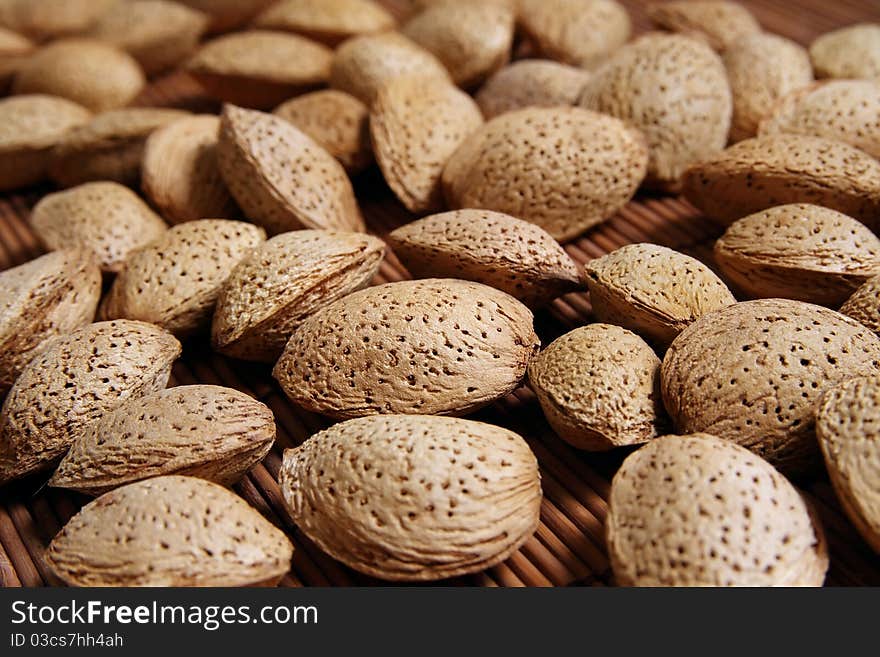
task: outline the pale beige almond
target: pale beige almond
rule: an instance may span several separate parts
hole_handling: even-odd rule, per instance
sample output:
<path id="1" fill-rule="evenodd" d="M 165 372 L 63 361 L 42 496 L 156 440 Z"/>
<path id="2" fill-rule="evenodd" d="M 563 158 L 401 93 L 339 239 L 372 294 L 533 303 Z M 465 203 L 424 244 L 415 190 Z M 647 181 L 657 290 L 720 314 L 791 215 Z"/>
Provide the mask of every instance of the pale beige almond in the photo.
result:
<path id="1" fill-rule="evenodd" d="M 674 0 L 660 3 L 652 3 L 647 8 L 648 16 L 657 27 L 668 30 L 702 38 L 716 51 L 723 52 L 743 37 L 747 37 L 761 33 L 761 28 L 758 22 L 745 6 L 739 3 L 725 0 Z"/>
<path id="2" fill-rule="evenodd" d="M 0 26 L 0 92 L 5 93 L 15 74 L 20 66 L 34 50 L 36 46 L 30 39 L 4 27 Z"/>
<path id="3" fill-rule="evenodd" d="M 880 276 L 876 276 L 866 282 L 853 293 L 840 308 L 841 313 L 854 319 L 876 333 L 880 333 Z"/>
<path id="4" fill-rule="evenodd" d="M 584 86 L 589 79 L 589 73 L 581 69 L 548 60 L 528 59 L 515 62 L 501 69 L 488 79 L 475 96 L 475 100 L 486 118 L 490 119 L 506 112 L 529 107 L 549 107 L 575 104 Z"/>
<path id="5" fill-rule="evenodd" d="M 1 0 L 0 5 L 0 25 L 39 41 L 54 39 L 80 34 L 91 27 L 103 14 L 114 7 L 121 0 Z"/>
<path id="6" fill-rule="evenodd" d="M 282 30 L 298 33 L 331 46 L 335 46 L 353 36 L 383 32 L 393 29 L 396 24 L 394 17 L 379 3 L 372 0 L 282 0 L 270 6 L 255 19 L 254 26 L 265 29 Z"/>
<path id="7" fill-rule="evenodd" d="M 207 30 L 213 34 L 228 32 L 243 27 L 276 0 L 174 0 L 177 2 L 186 5 L 207 15 L 211 19 Z"/>
<path id="8" fill-rule="evenodd" d="M 841 28 L 820 36 L 813 41 L 809 49 L 810 55 L 817 78 L 825 78 L 876 79 L 880 78 L 880 23 L 861 23 Z"/>

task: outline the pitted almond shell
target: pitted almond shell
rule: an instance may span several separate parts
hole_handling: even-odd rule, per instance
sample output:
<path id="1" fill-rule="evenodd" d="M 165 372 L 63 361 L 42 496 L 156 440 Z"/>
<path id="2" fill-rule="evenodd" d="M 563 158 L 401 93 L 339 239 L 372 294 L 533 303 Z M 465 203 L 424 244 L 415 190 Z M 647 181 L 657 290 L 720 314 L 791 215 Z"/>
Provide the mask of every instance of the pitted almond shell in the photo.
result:
<path id="1" fill-rule="evenodd" d="M 287 536 L 234 493 L 221 486 L 199 478 L 183 476 L 162 476 L 131 484 L 106 493 L 81 509 L 52 540 L 46 555 L 48 566 L 68 586 L 243 586 L 276 583 L 289 571 L 293 548 Z"/>
<path id="2" fill-rule="evenodd" d="M 725 0 L 675 0 L 659 3 L 653 3 L 648 6 L 647 13 L 652 22 L 660 28 L 702 38 L 716 51 L 723 52 L 742 38 L 761 33 L 761 27 L 755 18 L 746 7 L 739 3 Z"/>
<path id="3" fill-rule="evenodd" d="M 475 96 L 476 101 L 487 120 L 506 112 L 529 107 L 549 107 L 575 104 L 583 87 L 589 78 L 588 72 L 578 68 L 547 60 L 527 59 L 514 62 L 498 71 L 485 82 Z"/>
<path id="4" fill-rule="evenodd" d="M 876 333 L 880 333 L 880 274 L 868 280 L 852 294 L 840 308 L 841 313 L 854 319 Z"/>
<path id="5" fill-rule="evenodd" d="M 397 581 L 428 581 L 477 572 L 503 561 L 533 534 L 538 525 L 542 495 L 537 460 L 522 437 L 506 429 L 470 420 L 418 415 L 391 415 L 356 419 L 336 425 L 313 436 L 300 447 L 285 451 L 280 480 L 285 502 L 298 527 L 328 553 L 357 570 L 382 579 Z"/>
<path id="6" fill-rule="evenodd" d="M 35 49 L 36 45 L 28 38 L 4 27 L 0 26 L 0 91 L 6 92 L 18 68 Z"/>
<path id="7" fill-rule="evenodd" d="M 809 50 L 814 69 L 818 78 L 880 79 L 880 22 L 850 25 L 819 36 L 810 46 Z"/>
<path id="8" fill-rule="evenodd" d="M 209 33 L 215 34 L 232 31 L 245 26 L 263 10 L 276 0 L 174 0 L 180 3 L 202 12 L 210 18 L 208 29 Z"/>
<path id="9" fill-rule="evenodd" d="M 282 0 L 270 6 L 255 19 L 254 24 L 257 28 L 294 32 L 331 46 L 336 46 L 343 41 L 353 36 L 383 32 L 393 29 L 396 23 L 395 18 L 378 3 L 371 0 Z"/>
<path id="10" fill-rule="evenodd" d="M 79 34 L 86 30 L 98 20 L 100 16 L 113 7 L 120 0 L 4 0 L 0 6 L 0 25 L 39 41 L 49 40 Z"/>

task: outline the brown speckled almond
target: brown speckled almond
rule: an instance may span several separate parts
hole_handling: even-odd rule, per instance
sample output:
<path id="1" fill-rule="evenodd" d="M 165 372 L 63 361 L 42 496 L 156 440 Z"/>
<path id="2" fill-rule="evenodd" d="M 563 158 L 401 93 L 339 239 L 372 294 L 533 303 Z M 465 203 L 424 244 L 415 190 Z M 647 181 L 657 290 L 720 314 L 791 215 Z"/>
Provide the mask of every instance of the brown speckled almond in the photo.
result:
<path id="1" fill-rule="evenodd" d="M 817 412 L 816 426 L 819 442 L 832 483 L 843 508 L 861 535 L 874 551 L 880 554 L 880 481 L 877 476 L 880 466 L 880 378 L 874 377 L 853 379 L 831 389 L 824 396 Z"/>
<path id="2" fill-rule="evenodd" d="M 33 209 L 30 219 L 30 224 L 37 236 L 47 249 L 52 250 L 77 246 L 91 250 L 96 256 L 103 271 L 109 273 L 118 272 L 132 251 L 146 245 L 162 235 L 169 227 L 131 190 L 115 182 L 92 182 L 44 196 Z"/>
<path id="3" fill-rule="evenodd" d="M 800 475 L 815 469 L 820 460 L 815 434 L 814 415 L 819 398 L 827 388 L 847 379 L 880 373 L 880 337 L 853 320 L 829 309 L 793 300 L 767 299 L 739 303 L 704 316 L 682 332 L 667 351 L 662 367 L 662 392 L 665 406 L 679 432 L 707 432 L 749 448 L 787 474 Z"/>
<path id="4" fill-rule="evenodd" d="M 538 226 L 505 214 L 490 211 L 466 209 L 429 216 L 400 227 L 387 236 L 387 241 L 406 268 L 417 278 L 453 278 L 476 281 L 504 291 L 531 307 L 540 306 L 563 294 L 583 288 L 584 282 L 578 266 L 549 234 Z"/>
<path id="5" fill-rule="evenodd" d="M 253 30 L 220 37 L 203 45 L 187 63 L 185 68 L 201 85 L 207 94 L 223 101 L 247 107 L 270 109 L 293 96 L 324 84 L 328 80 L 333 53 L 329 48 L 298 35 L 266 30 Z"/>
<path id="6" fill-rule="evenodd" d="M 282 30 L 298 33 L 331 46 L 335 46 L 353 36 L 383 32 L 393 29 L 396 23 L 393 17 L 378 3 L 371 0 L 282 0 L 273 4 L 259 15 L 254 22 L 255 27 L 276 30 Z"/>
<path id="7" fill-rule="evenodd" d="M 631 21 L 625 8 L 613 0 L 519 0 L 517 5 L 519 26 L 539 53 L 548 58 L 589 69 L 599 64 L 628 40 L 631 32 Z"/>
<path id="8" fill-rule="evenodd" d="M 840 308 L 841 313 L 854 319 L 876 333 L 880 333 L 880 274 L 866 282 L 853 293 Z"/>
<path id="9" fill-rule="evenodd" d="M 760 134 L 787 133 L 824 137 L 849 143 L 880 160 L 880 77 L 876 80 L 830 80 L 792 92 L 779 101 L 772 111 L 760 124 Z"/>
<path id="10" fill-rule="evenodd" d="M 40 41 L 78 34 L 89 28 L 103 14 L 121 0 L 4 0 L 0 5 L 0 22 L 3 26 Z"/>
<path id="11" fill-rule="evenodd" d="M 91 253 L 85 250 L 65 249 L 44 255 L 19 266 L 0 272 L 0 393 L 9 388 L 30 360 L 55 338 L 64 336 L 93 320 L 101 292 L 101 272 Z"/>
<path id="12" fill-rule="evenodd" d="M 57 339 L 26 366 L 7 395 L 0 413 L 0 483 L 53 467 L 85 427 L 127 401 L 162 389 L 166 386 L 173 362 L 181 353 L 181 344 L 169 333 L 151 324 L 123 320 L 91 324 Z"/>
<path id="13" fill-rule="evenodd" d="M 132 253 L 102 303 L 100 314 L 101 319 L 135 319 L 155 324 L 182 338 L 209 328 L 215 304 L 224 283 L 238 263 L 265 240 L 264 230 L 249 223 L 219 219 L 205 219 L 185 223 L 172 228 L 146 246 Z"/>
<path id="14" fill-rule="evenodd" d="M 779 297 L 795 299 L 837 308 L 863 283 L 873 276 L 880 275 L 880 240 L 865 226 L 852 218 L 830 209 L 808 204 L 790 204 L 769 209 L 735 221 L 715 244 L 714 255 L 722 274 L 735 288 L 751 298 Z"/>
<path id="15" fill-rule="evenodd" d="M 761 26 L 747 8 L 738 2 L 723 0 L 675 0 L 650 4 L 647 9 L 648 16 L 654 24 L 660 28 L 702 38 L 716 51 L 722 52 L 742 38 L 761 33 Z"/>
<path id="16" fill-rule="evenodd" d="M 289 399 L 303 408 L 340 419 L 369 415 L 398 413 L 457 415 L 467 414 L 513 391 L 524 377 L 529 360 L 541 345 L 534 331 L 532 312 L 511 296 L 482 284 L 450 279 L 429 279 L 390 283 L 355 292 L 319 310 L 304 321 L 294 333 L 273 372 Z"/>
<path id="17" fill-rule="evenodd" d="M 448 162 L 442 176 L 445 197 L 451 209 L 478 208 L 507 213 L 539 225 L 559 241 L 569 240 L 608 218 L 629 201 L 644 178 L 649 155 L 642 135 L 619 120 L 580 108 L 557 107 L 553 108 L 528 108 L 504 114 L 489 121 L 477 132 L 469 136 Z"/>
<path id="18" fill-rule="evenodd" d="M 46 554 L 46 561 L 54 573 L 68 586 L 131 586 L 148 587 L 171 586 L 242 586 L 262 584 L 275 585 L 290 568 L 293 547 L 286 535 L 234 493 L 219 485 L 199 478 L 171 475 L 134 483 L 106 493 L 81 509 L 53 539 Z"/>
<path id="19" fill-rule="evenodd" d="M 273 362 L 277 360 L 292 333 L 307 317 L 323 307 L 368 284 L 381 264 L 385 247 L 379 238 L 359 233 L 303 230 L 284 233 L 269 240 L 243 259 L 230 275 L 219 296 L 212 326 L 212 344 L 217 351 L 239 359 Z"/>
<path id="20" fill-rule="evenodd" d="M 274 442 L 276 431 L 273 413 L 267 406 L 238 390 L 212 385 L 190 385 L 166 389 L 128 402 L 103 416 L 80 433 L 49 481 L 49 485 L 99 495 L 123 485 L 157 476 L 173 474 L 199 477 L 223 485 L 232 485 L 265 456 Z"/>
<path id="21" fill-rule="evenodd" d="M 141 163 L 145 141 L 153 131 L 187 115 L 185 111 L 160 108 L 130 108 L 109 111 L 98 115 L 89 122 L 70 131 L 63 137 L 52 153 L 48 174 L 59 186 L 68 187 L 91 181 L 109 180 L 135 187 L 140 180 Z"/>
<path id="22" fill-rule="evenodd" d="M 870 227 L 880 225 L 880 163 L 862 151 L 842 142 L 809 136 L 780 134 L 762 136 L 740 142 L 720 153 L 692 166 L 683 176 L 683 191 L 688 200 L 714 221 L 727 225 L 738 219 L 768 208 L 789 203 L 808 203 L 832 208 L 861 221 Z"/>
<path id="23" fill-rule="evenodd" d="M 177 2 L 188 6 L 204 13 L 211 19 L 207 30 L 214 34 L 231 31 L 244 26 L 263 10 L 277 0 L 174 0 Z"/>
<path id="24" fill-rule="evenodd" d="M 404 34 L 436 56 L 448 70 L 456 85 L 469 89 L 479 84 L 508 61 L 510 57 L 514 31 L 514 12 L 500 3 L 476 3 L 446 2 L 432 5 L 408 21 L 401 30 Z"/>
<path id="25" fill-rule="evenodd" d="M 809 50 L 814 69 L 818 78 L 850 78 L 861 79 L 880 78 L 880 23 L 863 23 L 847 26 L 820 36 L 813 41 Z"/>
<path id="26" fill-rule="evenodd" d="M 596 323 L 569 332 L 556 340 L 530 362 L 528 370 L 529 381 L 538 398 L 545 417 L 558 435 L 577 448 L 593 451 L 604 451 L 616 447 L 643 443 L 655 437 L 666 422 L 660 394 L 660 360 L 651 348 L 635 334 L 618 326 Z"/>
<path id="27" fill-rule="evenodd" d="M 441 179 L 444 167 L 458 147 L 483 124 L 482 116 L 474 100 L 447 81 L 429 77 L 407 76 L 388 81 L 378 92 L 370 116 L 370 132 L 375 156 L 386 180 L 398 198 L 411 212 L 422 213 L 441 210 L 443 206 Z"/>
<path id="28" fill-rule="evenodd" d="M 617 584 L 628 586 L 822 586 L 829 563 L 826 541 L 818 517 L 800 492 L 770 465 L 741 447 L 707 434 L 660 437 L 627 458 L 613 479 L 606 526 L 609 554 Z"/>
<path id="29" fill-rule="evenodd" d="M 301 447 L 285 451 L 280 480 L 285 503 L 298 527 L 325 551 L 356 570 L 388 581 L 427 581 L 478 572 L 504 560 L 532 535 L 537 527 L 542 496 L 537 461 L 523 438 L 507 429 L 469 420 L 428 416 L 394 415 L 356 419 L 338 424 L 309 438 Z"/>
<path id="30" fill-rule="evenodd" d="M 503 68 L 488 79 L 475 96 L 475 100 L 486 118 L 490 119 L 506 112 L 533 106 L 548 107 L 575 104 L 583 87 L 589 78 L 589 73 L 581 69 L 547 60 L 529 59 L 515 62 Z"/>
<path id="31" fill-rule="evenodd" d="M 198 115 L 177 120 L 162 128 L 158 129 L 146 140 L 141 168 L 143 192 L 171 223 L 180 223 L 209 217 L 236 218 L 242 214 L 229 193 L 220 174 L 217 158 L 217 148 L 220 126 L 220 117 L 209 115 Z"/>
<path id="32" fill-rule="evenodd" d="M 623 47 L 605 64 L 596 70 L 584 87 L 579 103 L 584 107 L 616 117 L 632 125 L 643 133 L 650 149 L 647 184 L 666 190 L 677 191 L 682 174 L 688 165 L 719 153 L 727 143 L 732 111 L 732 99 L 726 73 L 720 57 L 703 42 L 682 35 L 649 34 Z"/>
<path id="33" fill-rule="evenodd" d="M 594 313 L 602 321 L 622 326 L 633 331 L 663 349 L 685 328 L 706 313 L 726 307 L 736 302 L 732 293 L 711 269 L 696 259 L 663 246 L 642 243 L 623 246 L 604 256 L 592 260 L 586 264 L 587 281 Z"/>
<path id="34" fill-rule="evenodd" d="M 272 113 L 288 121 L 314 140 L 342 163 L 350 174 L 355 174 L 365 169 L 373 163 L 373 155 L 369 132 L 369 110 L 361 101 L 349 94 L 333 89 L 325 89 L 302 95 L 285 102 L 276 108 Z"/>
<path id="35" fill-rule="evenodd" d="M 217 154 L 220 172 L 230 192 L 250 220 L 263 226 L 271 234 L 304 228 L 315 228 L 364 231 L 364 226 L 351 183 L 342 165 L 312 139 L 285 120 L 277 116 L 228 105 L 223 110 Z"/>
<path id="36" fill-rule="evenodd" d="M 29 58 L 19 69 L 13 82 L 13 93 L 18 94 L 47 94 L 69 99 L 96 112 L 106 111 L 127 105 L 137 96 L 146 84 L 144 73 L 136 61 L 125 52 L 95 39 L 60 39 L 42 48 Z"/>

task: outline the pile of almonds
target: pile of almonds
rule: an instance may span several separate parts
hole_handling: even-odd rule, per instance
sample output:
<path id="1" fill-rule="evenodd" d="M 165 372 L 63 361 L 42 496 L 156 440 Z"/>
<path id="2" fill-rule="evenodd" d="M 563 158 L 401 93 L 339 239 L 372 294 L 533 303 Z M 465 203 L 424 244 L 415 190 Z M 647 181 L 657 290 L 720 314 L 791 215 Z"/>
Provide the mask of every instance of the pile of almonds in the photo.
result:
<path id="1" fill-rule="evenodd" d="M 50 182 L 29 217 L 31 228 L 49 253 L 0 274 L 0 485 L 25 477 L 95 496 L 51 541 L 46 562 L 69 585 L 245 585 L 278 582 L 289 569 L 293 548 L 287 536 L 229 489 L 271 451 L 277 430 L 270 408 L 239 391 L 206 384 L 166 388 L 174 361 L 196 341 L 238 361 L 262 362 L 295 406 L 339 421 L 284 454 L 278 479 L 290 521 L 326 552 L 358 571 L 386 580 L 425 581 L 481 571 L 514 553 L 538 527 L 542 496 L 538 463 L 526 440 L 505 428 L 462 418 L 528 383 L 554 432 L 581 451 L 624 449 L 628 455 L 613 482 L 607 524 L 608 550 L 617 582 L 626 585 L 822 585 L 829 559 L 820 522 L 793 482 L 826 469 L 848 516 L 870 546 L 880 547 L 880 238 L 880 24 L 854 25 L 820 37 L 808 48 L 768 32 L 738 3 L 714 0 L 672 0 L 649 7 L 657 31 L 633 38 L 629 14 L 616 0 L 416 0 L 404 20 L 372 0 L 0 0 L 0 112 L 0 191 Z M 641 188 L 681 194 L 724 230 L 710 266 L 659 244 L 630 244 L 579 267 L 561 246 L 615 215 Z M 181 69 L 223 106 L 218 115 L 136 106 L 149 77 Z M 381 238 L 367 233 L 353 178 L 375 167 L 414 220 Z M 596 322 L 564 334 L 542 350 L 532 312 L 566 293 L 589 291 Z M 391 250 L 416 279 L 370 286 Z"/>

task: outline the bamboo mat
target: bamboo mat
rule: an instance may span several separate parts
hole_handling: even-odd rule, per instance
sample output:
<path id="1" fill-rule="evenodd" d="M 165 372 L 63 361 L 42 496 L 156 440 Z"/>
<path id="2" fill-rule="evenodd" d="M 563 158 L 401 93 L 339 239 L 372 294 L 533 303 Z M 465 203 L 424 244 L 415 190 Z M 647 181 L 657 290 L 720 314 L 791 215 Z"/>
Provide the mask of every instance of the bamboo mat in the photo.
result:
<path id="1" fill-rule="evenodd" d="M 556 437 L 545 421 L 530 389 L 524 387 L 472 417 L 513 429 L 525 437 L 539 459 L 544 493 L 540 527 L 518 552 L 503 563 L 479 574 L 442 582 L 447 585 L 510 586 L 613 586 L 604 538 L 604 524 L 611 477 L 628 451 L 594 455 L 574 450 Z M 214 383 L 239 389 L 265 402 L 275 413 L 279 437 L 271 453 L 235 488 L 240 495 L 288 533 L 295 546 L 291 571 L 280 584 L 284 586 L 375 585 L 378 581 L 350 570 L 326 555 L 295 528 L 282 503 L 277 480 L 282 450 L 299 444 L 327 424 L 326 420 L 292 406 L 272 379 L 269 366 L 243 363 L 211 353 L 202 339 L 186 342 L 182 359 L 174 366 L 171 384 Z M 45 564 L 43 553 L 50 539 L 89 498 L 44 486 L 46 475 L 29 478 L 0 490 L 0 583 L 4 586 L 57 585 Z M 712 243 L 722 231 L 679 198 L 639 196 L 610 220 L 565 247 L 579 264 L 631 242 L 654 242 L 684 252 L 711 264 Z M 753 0 L 744 1 L 766 28 L 806 44 L 822 32 L 862 20 L 880 21 L 879 0 Z M 826 478 L 800 483 L 819 511 L 828 537 L 831 556 L 827 585 L 880 585 L 880 562 L 847 521 Z M 31 207 L 49 187 L 0 198 L 0 270 L 23 263 L 43 252 L 26 222 Z M 354 182 L 370 230 L 380 236 L 414 218 L 396 201 L 377 170 L 369 170 Z M 536 328 L 544 345 L 568 330 L 593 321 L 588 294 L 569 294 L 536 314 Z M 217 111 L 217 104 L 200 96 L 197 88 L 183 75 L 174 74 L 153 83 L 137 102 L 142 105 L 172 105 L 198 111 Z M 409 277 L 391 252 L 373 282 L 377 284 Z M 647 29 L 642 2 L 623 1 L 631 10 L 636 31 Z M 401 14 L 407 0 L 385 0 L 385 4 Z"/>

